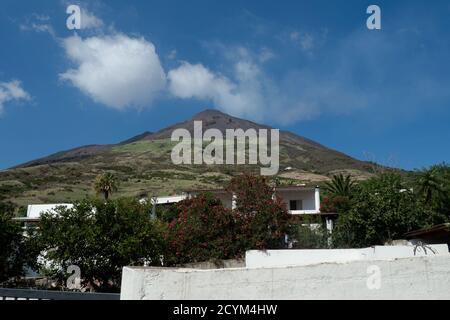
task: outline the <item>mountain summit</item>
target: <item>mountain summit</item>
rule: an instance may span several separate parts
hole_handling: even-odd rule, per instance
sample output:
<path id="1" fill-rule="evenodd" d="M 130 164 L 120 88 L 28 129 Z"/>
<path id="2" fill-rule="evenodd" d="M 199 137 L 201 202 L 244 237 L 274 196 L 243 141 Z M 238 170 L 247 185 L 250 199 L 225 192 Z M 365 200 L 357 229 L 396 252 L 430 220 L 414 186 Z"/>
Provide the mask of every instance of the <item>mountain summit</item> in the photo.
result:
<path id="1" fill-rule="evenodd" d="M 172 133 L 175 129 L 182 128 L 187 129 L 193 135 L 194 121 L 202 121 L 204 131 L 211 128 L 217 129 L 224 133 L 226 129 L 241 129 L 246 130 L 251 128 L 256 129 L 270 129 L 270 127 L 252 122 L 250 121 L 234 117 L 214 109 L 207 109 L 196 114 L 189 120 L 172 125 L 157 132 L 150 136 L 147 136 L 146 139 L 151 139 L 170 138 Z"/>
<path id="2" fill-rule="evenodd" d="M 43 158 L 31 161 L 0 173 L 0 189 L 3 193 L 3 197 L 19 204 L 47 202 L 64 202 L 76 200 L 92 194 L 91 184 L 96 175 L 104 171 L 113 171 L 121 182 L 120 195 L 137 196 L 150 193 L 155 194 L 171 194 L 194 188 L 213 188 L 222 187 L 230 177 L 243 171 L 251 171 L 255 168 L 249 165 L 240 166 L 230 165 L 174 165 L 171 161 L 170 154 L 175 143 L 169 140 L 174 129 L 183 128 L 193 133 L 194 121 L 203 121 L 203 131 L 213 127 L 223 132 L 227 129 L 272 129 L 268 126 L 235 117 L 216 110 L 208 109 L 194 115 L 191 119 L 164 128 L 154 133 L 146 132 L 116 144 L 110 145 L 91 145 L 60 152 Z M 346 171 L 362 178 L 370 176 L 373 164 L 357 160 L 340 152 L 331 149 L 311 140 L 286 131 L 280 131 L 280 169 L 279 178 L 288 183 L 307 183 L 316 184 L 328 179 L 329 176 L 337 172 Z"/>

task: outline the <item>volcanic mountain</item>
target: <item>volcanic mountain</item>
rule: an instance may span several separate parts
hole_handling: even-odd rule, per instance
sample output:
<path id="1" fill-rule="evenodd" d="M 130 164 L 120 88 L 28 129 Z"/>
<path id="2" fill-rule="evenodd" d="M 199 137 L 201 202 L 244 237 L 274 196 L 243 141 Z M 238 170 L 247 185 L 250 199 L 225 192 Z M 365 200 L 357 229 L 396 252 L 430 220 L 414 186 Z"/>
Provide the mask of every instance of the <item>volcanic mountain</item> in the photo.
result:
<path id="1" fill-rule="evenodd" d="M 226 129 L 270 129 L 270 127 L 228 115 L 218 111 L 209 109 L 195 115 L 189 120 L 172 125 L 157 132 L 145 132 L 139 135 L 113 145 L 90 145 L 56 153 L 47 157 L 31 161 L 13 168 L 0 172 L 0 200 L 9 200 L 17 204 L 67 202 L 77 200 L 93 194 L 92 183 L 97 174 L 107 171 L 115 173 L 120 183 L 118 196 L 170 195 L 191 189 L 223 187 L 231 176 L 244 172 L 259 172 L 259 167 L 248 165 L 241 166 L 231 165 L 174 165 L 170 159 L 171 150 L 176 143 L 170 140 L 173 130 L 180 128 L 186 129 L 193 135 L 194 121 L 201 119 L 204 131 L 213 127 L 224 133 Z M 358 160 L 308 139 L 286 131 L 280 131 L 280 171 L 277 180 L 287 184 L 319 184 L 329 179 L 331 175 L 340 172 L 347 172 L 361 179 L 369 177 L 377 165 Z"/>

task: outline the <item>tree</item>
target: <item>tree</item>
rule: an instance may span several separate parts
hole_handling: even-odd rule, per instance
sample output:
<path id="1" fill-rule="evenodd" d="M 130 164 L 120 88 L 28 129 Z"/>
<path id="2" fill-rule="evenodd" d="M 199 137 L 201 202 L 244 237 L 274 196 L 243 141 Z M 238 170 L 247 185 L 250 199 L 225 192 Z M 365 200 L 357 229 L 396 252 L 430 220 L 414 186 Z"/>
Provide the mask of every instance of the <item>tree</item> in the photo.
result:
<path id="1" fill-rule="evenodd" d="M 449 201 L 450 195 L 450 167 L 444 163 L 440 165 L 435 165 L 427 169 L 423 169 L 420 171 L 416 172 L 416 176 L 414 182 L 417 190 L 417 194 L 422 197 L 427 204 L 437 204 L 439 205 Z"/>
<path id="2" fill-rule="evenodd" d="M 332 178 L 331 182 L 327 182 L 325 185 L 325 191 L 329 193 L 332 196 L 348 197 L 349 199 L 352 195 L 353 189 L 354 189 L 355 183 L 352 179 L 353 178 L 349 175 L 344 176 L 343 174 L 338 174 L 340 175 L 334 175 Z"/>
<path id="3" fill-rule="evenodd" d="M 423 169 L 414 173 L 413 185 L 415 193 L 422 206 L 432 210 L 432 216 L 434 224 L 437 224 L 449 221 L 450 215 L 450 166 L 444 163 L 445 164 L 434 165 L 429 168 Z"/>
<path id="4" fill-rule="evenodd" d="M 133 199 L 122 198 L 117 200 L 105 202 L 97 200 L 86 200 L 76 203 L 72 209 L 62 207 L 55 209 L 55 213 L 50 212 L 43 214 L 32 240 L 42 253 L 43 262 L 48 261 L 47 266 L 42 263 L 41 268 L 48 268 L 57 275 L 63 284 L 68 266 L 75 265 L 81 269 L 83 284 L 97 291 L 117 291 L 120 286 L 121 273 L 124 266 L 161 265 L 161 256 L 165 249 L 165 245 L 163 241 L 164 226 L 157 220 L 150 220 L 150 207 Z"/>
<path id="5" fill-rule="evenodd" d="M 182 201 L 178 205 L 179 216 L 170 223 L 167 239 L 171 251 L 170 258 L 171 264 L 177 264 L 213 260 L 219 260 L 242 257 L 248 249 L 275 249 L 284 247 L 284 237 L 290 230 L 290 218 L 285 205 L 279 197 L 274 196 L 274 191 L 267 183 L 266 179 L 258 176 L 242 175 L 232 179 L 227 189 L 229 193 L 235 195 L 236 206 L 234 210 L 224 208 L 220 200 L 209 194 L 203 194 L 193 198 Z"/>
<path id="6" fill-rule="evenodd" d="M 321 224 L 317 228 L 312 228 L 300 222 L 292 225 L 292 249 L 328 249 L 329 247 L 328 241 L 329 237 L 329 234 L 325 227 Z"/>
<path id="7" fill-rule="evenodd" d="M 240 253 L 236 240 L 237 223 L 231 210 L 223 207 L 221 201 L 210 194 L 202 194 L 193 198 L 184 200 L 178 203 L 179 216 L 169 224 L 168 232 L 166 239 L 169 246 L 169 251 L 165 259 L 166 262 L 172 265 L 177 264 L 228 259 L 238 257 Z"/>
<path id="8" fill-rule="evenodd" d="M 0 283 L 14 277 L 18 277 L 23 275 L 27 257 L 25 253 L 25 249 L 23 232 L 19 224 L 13 221 L 14 206 L 9 203 L 0 203 Z"/>
<path id="9" fill-rule="evenodd" d="M 227 190 L 235 195 L 236 207 L 234 212 L 239 225 L 238 241 L 240 242 L 240 247 L 245 250 L 254 249 L 276 249 L 285 247 L 284 236 L 289 233 L 290 227 L 290 216 L 285 205 L 279 196 L 275 194 L 273 189 L 269 186 L 265 177 L 245 174 L 240 176 L 235 177 L 231 180 Z"/>
<path id="10" fill-rule="evenodd" d="M 420 206 L 416 196 L 406 186 L 400 175 L 388 173 L 361 183 L 358 191 L 354 194 L 349 212 L 339 216 L 333 236 L 333 243 L 335 246 L 354 247 L 359 247 L 375 245 L 381 245 L 391 240 L 402 238 L 405 233 L 414 229 L 432 225 L 433 214 L 429 208 Z"/>
<path id="11" fill-rule="evenodd" d="M 103 194 L 106 201 L 107 200 L 109 199 L 110 194 L 117 191 L 118 187 L 118 185 L 117 181 L 115 177 L 112 173 L 106 172 L 108 173 L 101 174 L 97 176 L 94 183 L 94 187 L 95 191 L 99 194 Z"/>
<path id="12" fill-rule="evenodd" d="M 441 176 L 439 176 L 438 171 L 434 168 L 429 168 L 431 169 L 426 169 L 419 172 L 415 182 L 418 188 L 417 193 L 424 198 L 424 201 L 429 204 L 430 204 L 432 200 L 437 198 L 441 198 L 443 191 L 443 180 Z"/>
<path id="13" fill-rule="evenodd" d="M 331 212 L 335 213 L 344 214 L 350 209 L 350 205 L 351 199 L 353 195 L 356 191 L 357 187 L 355 182 L 350 175 L 339 174 L 333 176 L 331 181 L 326 183 L 324 189 L 324 195 L 322 199 L 321 208 L 321 212 Z"/>

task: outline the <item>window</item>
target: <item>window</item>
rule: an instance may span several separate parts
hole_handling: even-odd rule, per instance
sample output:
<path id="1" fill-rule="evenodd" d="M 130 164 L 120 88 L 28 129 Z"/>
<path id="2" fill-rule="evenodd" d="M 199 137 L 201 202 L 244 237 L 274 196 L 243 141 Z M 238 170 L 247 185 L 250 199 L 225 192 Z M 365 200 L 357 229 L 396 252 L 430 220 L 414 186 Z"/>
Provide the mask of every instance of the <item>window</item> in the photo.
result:
<path id="1" fill-rule="evenodd" d="M 294 211 L 299 210 L 303 210 L 302 200 L 290 200 L 289 205 L 289 210 Z"/>

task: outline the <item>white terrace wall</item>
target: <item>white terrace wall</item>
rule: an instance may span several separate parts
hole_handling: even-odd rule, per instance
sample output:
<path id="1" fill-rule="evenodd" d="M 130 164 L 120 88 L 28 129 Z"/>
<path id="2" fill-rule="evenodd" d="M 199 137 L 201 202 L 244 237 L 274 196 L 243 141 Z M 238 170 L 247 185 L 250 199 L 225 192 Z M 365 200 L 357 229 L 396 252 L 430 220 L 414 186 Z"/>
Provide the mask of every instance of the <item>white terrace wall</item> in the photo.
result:
<path id="1" fill-rule="evenodd" d="M 234 299 L 238 300 L 253 299 L 257 300 L 264 299 L 276 300 L 281 299 L 450 299 L 450 254 L 441 256 L 405 258 L 394 260 L 372 261 L 355 261 L 347 263 L 328 263 L 305 266 L 274 268 L 250 268 L 216 269 L 209 270 L 131 267 L 125 267 L 123 271 L 121 294 L 121 299 L 126 300 L 179 299 L 189 300 L 200 299 Z M 379 286 L 371 286 L 375 271 L 379 273 Z"/>
<path id="2" fill-rule="evenodd" d="M 380 260 L 430 255 L 449 255 L 449 247 L 445 244 L 440 244 L 436 245 L 431 245 L 427 247 L 418 247 L 414 253 L 415 246 L 377 246 L 360 249 L 353 249 L 293 250 L 272 250 L 262 251 L 252 250 L 246 252 L 245 263 L 247 268 L 266 267 L 300 266 L 321 263 L 330 263 L 334 262 L 338 263 L 363 260 Z"/>

